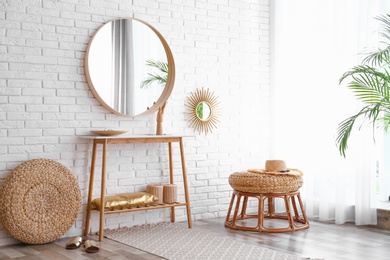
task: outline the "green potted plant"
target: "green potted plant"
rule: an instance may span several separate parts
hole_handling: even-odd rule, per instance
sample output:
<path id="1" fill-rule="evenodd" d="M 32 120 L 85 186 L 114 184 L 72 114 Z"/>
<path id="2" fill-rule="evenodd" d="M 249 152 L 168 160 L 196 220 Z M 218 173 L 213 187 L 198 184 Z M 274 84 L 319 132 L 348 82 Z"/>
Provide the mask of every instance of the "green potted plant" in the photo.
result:
<path id="1" fill-rule="evenodd" d="M 376 51 L 368 54 L 363 60 L 361 65 L 356 66 L 344 73 L 340 79 L 340 83 L 347 79 L 351 80 L 348 84 L 348 88 L 352 90 L 357 99 L 362 101 L 363 106 L 359 112 L 352 116 L 344 120 L 338 125 L 336 142 L 338 146 L 340 154 L 345 157 L 348 144 L 348 140 L 357 119 L 362 118 L 363 122 L 367 121 L 375 127 L 383 128 L 386 132 L 390 126 L 390 14 L 376 17 L 383 26 L 383 30 L 380 35 L 383 39 L 384 48 L 380 48 Z"/>

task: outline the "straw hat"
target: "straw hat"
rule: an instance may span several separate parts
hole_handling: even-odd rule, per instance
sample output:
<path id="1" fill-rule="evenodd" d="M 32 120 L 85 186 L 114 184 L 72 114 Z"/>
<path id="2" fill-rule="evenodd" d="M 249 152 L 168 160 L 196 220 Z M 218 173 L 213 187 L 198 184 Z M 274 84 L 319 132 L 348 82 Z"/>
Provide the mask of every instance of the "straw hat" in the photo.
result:
<path id="1" fill-rule="evenodd" d="M 268 172 L 273 172 L 286 171 L 287 169 L 286 164 L 284 160 L 267 160 L 265 164 L 265 171 Z"/>
<path id="2" fill-rule="evenodd" d="M 261 169 L 248 169 L 247 171 L 252 173 L 263 174 L 272 175 L 276 175 L 280 176 L 285 175 L 289 176 L 291 175 L 302 176 L 303 174 L 300 170 L 293 168 L 287 168 L 284 160 L 267 160 L 265 163 L 265 168 Z"/>

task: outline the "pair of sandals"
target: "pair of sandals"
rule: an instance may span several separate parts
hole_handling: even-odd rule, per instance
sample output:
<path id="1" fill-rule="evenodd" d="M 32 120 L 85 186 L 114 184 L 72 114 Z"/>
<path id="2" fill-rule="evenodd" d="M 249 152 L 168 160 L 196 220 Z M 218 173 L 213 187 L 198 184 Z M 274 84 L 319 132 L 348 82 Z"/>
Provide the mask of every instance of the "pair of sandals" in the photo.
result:
<path id="1" fill-rule="evenodd" d="M 83 244 L 87 253 L 94 253 L 99 252 L 99 248 L 97 243 L 95 242 L 97 241 L 90 240 L 86 240 L 84 241 L 82 237 L 78 236 L 70 239 L 66 245 L 66 249 L 69 250 L 73 250 L 79 248 Z"/>

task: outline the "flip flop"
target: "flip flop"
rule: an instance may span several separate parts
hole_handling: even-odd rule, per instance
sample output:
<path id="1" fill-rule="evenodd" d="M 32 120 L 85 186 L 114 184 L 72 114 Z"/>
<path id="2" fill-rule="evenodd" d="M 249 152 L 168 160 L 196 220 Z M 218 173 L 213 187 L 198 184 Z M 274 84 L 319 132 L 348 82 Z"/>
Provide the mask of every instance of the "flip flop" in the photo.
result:
<path id="1" fill-rule="evenodd" d="M 99 251 L 99 249 L 98 245 L 95 241 L 91 240 L 86 240 L 84 244 L 84 246 L 86 250 L 86 252 L 91 253 L 95 253 Z"/>
<path id="2" fill-rule="evenodd" d="M 71 250 L 79 248 L 82 243 L 82 237 L 76 236 L 78 237 L 74 237 L 70 239 L 66 245 L 66 249 Z"/>

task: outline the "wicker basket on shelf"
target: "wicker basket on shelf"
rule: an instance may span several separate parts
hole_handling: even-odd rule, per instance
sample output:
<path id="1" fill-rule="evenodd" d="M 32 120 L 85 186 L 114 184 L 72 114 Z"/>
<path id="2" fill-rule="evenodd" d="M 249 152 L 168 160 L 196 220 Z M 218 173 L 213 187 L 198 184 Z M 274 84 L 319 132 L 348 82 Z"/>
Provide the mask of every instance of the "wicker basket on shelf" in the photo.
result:
<path id="1" fill-rule="evenodd" d="M 177 188 L 176 184 L 164 184 L 163 187 L 163 202 L 167 204 L 172 204 L 176 202 L 177 200 Z"/>
<path id="2" fill-rule="evenodd" d="M 162 185 L 154 184 L 149 184 L 148 186 L 147 184 L 147 188 L 146 192 L 151 194 L 158 198 L 157 204 L 163 204 L 163 187 Z"/>

